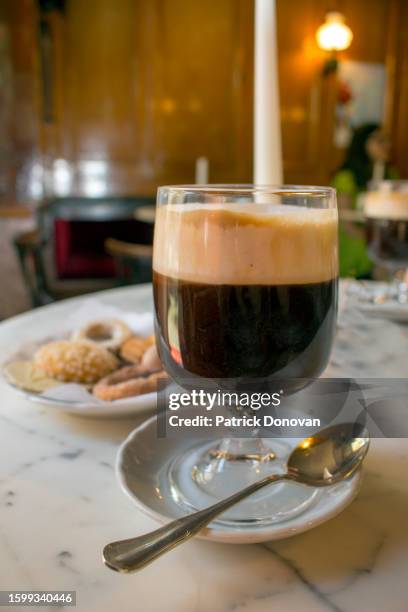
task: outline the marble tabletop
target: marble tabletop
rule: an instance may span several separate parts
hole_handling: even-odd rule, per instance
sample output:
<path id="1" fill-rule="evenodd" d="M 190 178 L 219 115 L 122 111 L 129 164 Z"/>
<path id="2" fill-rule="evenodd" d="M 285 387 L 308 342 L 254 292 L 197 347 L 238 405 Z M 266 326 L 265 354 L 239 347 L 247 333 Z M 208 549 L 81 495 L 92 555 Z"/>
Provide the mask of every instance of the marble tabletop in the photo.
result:
<path id="1" fill-rule="evenodd" d="M 139 422 L 141 418 L 102 421 L 69 416 L 31 404 L 0 382 L 0 544 L 1 550 L 0 589 L 76 590 L 78 611 L 201 612 L 298 612 L 381 612 L 407 612 L 408 606 L 408 439 L 374 440 L 366 462 L 364 482 L 358 497 L 342 514 L 310 532 L 276 543 L 257 545 L 224 545 L 194 540 L 168 554 L 139 573 L 127 576 L 115 574 L 104 567 L 101 560 L 102 546 L 109 541 L 139 534 L 155 528 L 155 523 L 136 509 L 120 490 L 115 480 L 113 468 L 118 445 Z M 408 377 L 408 327 L 362 315 L 351 301 L 343 304 L 330 371 L 333 376 L 346 375 Z M 48 306 L 3 322 L 0 326 L 0 352 L 5 354 L 24 341 L 40 338 L 58 328 L 62 321 L 84 298 L 79 298 Z M 149 286 L 114 290 L 99 294 L 101 301 L 129 310 L 133 308 L 141 312 L 151 307 L 151 291 Z"/>

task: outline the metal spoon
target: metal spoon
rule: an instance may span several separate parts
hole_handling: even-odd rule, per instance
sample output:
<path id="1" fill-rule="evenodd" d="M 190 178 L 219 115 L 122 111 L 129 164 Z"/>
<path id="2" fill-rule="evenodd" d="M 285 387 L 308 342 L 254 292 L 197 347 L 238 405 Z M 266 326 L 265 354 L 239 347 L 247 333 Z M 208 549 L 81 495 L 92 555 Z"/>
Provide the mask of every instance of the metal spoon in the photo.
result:
<path id="1" fill-rule="evenodd" d="M 171 549 L 192 537 L 214 520 L 220 514 L 255 492 L 272 483 L 284 480 L 289 480 L 315 487 L 322 487 L 337 483 L 349 477 L 356 472 L 368 450 L 369 441 L 367 432 L 363 426 L 357 423 L 347 423 L 332 426 L 311 437 L 305 439 L 298 444 L 289 456 L 286 473 L 270 475 L 250 485 L 227 498 L 205 509 L 175 520 L 152 532 L 138 537 L 111 543 L 105 546 L 103 553 L 104 563 L 113 570 L 126 573 L 140 569 Z"/>

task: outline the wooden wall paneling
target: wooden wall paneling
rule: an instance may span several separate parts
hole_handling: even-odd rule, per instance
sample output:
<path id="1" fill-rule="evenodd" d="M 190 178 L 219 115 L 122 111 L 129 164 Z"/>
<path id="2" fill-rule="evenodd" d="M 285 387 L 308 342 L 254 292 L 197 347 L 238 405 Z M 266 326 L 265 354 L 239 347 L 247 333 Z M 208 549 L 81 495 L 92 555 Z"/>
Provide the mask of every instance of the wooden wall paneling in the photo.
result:
<path id="1" fill-rule="evenodd" d="M 211 181 L 249 181 L 252 175 L 252 110 L 253 0 L 220 0 L 216 2 L 193 3 L 189 0 L 110 0 L 68 0 L 63 24 L 52 23 L 56 38 L 63 39 L 57 46 L 59 57 L 55 62 L 63 78 L 55 79 L 57 107 L 55 126 L 46 126 L 45 150 L 48 156 L 65 158 L 74 164 L 88 160 L 106 163 L 110 190 L 137 193 L 153 193 L 159 183 L 194 181 L 195 158 L 204 155 L 209 158 Z"/>
<path id="2" fill-rule="evenodd" d="M 65 101 L 64 92 L 64 75 L 65 65 L 64 61 L 65 21 L 64 16 L 56 9 L 38 16 L 36 21 L 37 51 L 39 58 L 38 73 L 39 105 L 38 113 L 41 121 L 40 140 L 40 147 L 43 163 L 45 167 L 51 166 L 54 159 L 68 156 L 64 150 L 64 133 L 61 128 L 64 124 L 64 105 Z M 42 65 L 43 59 L 39 50 L 40 21 L 44 22 L 48 29 L 50 38 L 49 55 L 48 59 L 50 72 L 49 76 L 51 89 L 50 93 L 51 97 L 50 102 L 51 106 L 49 116 L 45 117 L 47 104 L 44 98 L 44 69 Z"/>
<path id="3" fill-rule="evenodd" d="M 387 82 L 386 86 L 383 124 L 386 131 L 392 136 L 394 112 L 398 94 L 397 71 L 397 60 L 399 44 L 399 25 L 402 14 L 402 9 L 400 0 L 389 0 L 389 7 L 388 23 L 385 54 L 385 60 L 387 75 Z"/>
<path id="4" fill-rule="evenodd" d="M 277 0 L 279 60 L 283 146 L 285 180 L 289 182 L 314 182 L 327 183 L 344 157 L 344 150 L 336 149 L 333 138 L 338 83 L 335 74 L 323 78 L 322 71 L 327 54 L 318 49 L 315 39 L 316 28 L 323 22 L 327 8 L 342 11 L 354 34 L 352 45 L 347 51 L 339 54 L 339 60 L 345 59 L 370 62 L 385 62 L 388 25 L 390 14 L 390 1 L 383 0 L 339 0 L 328 5 L 325 0 L 307 0 L 297 1 Z"/>
<path id="5" fill-rule="evenodd" d="M 393 108 L 392 125 L 391 129 L 393 148 L 393 160 L 402 178 L 408 179 L 408 3 L 404 0 L 400 0 L 399 5 L 399 13 L 400 17 L 398 22 L 397 39 L 397 59 L 395 83 L 395 98 Z"/>
<path id="6" fill-rule="evenodd" d="M 354 34 L 351 46 L 345 51 L 339 54 L 339 59 L 373 63 L 382 63 L 386 65 L 388 36 L 391 14 L 391 2 L 387 0 L 357 0 L 339 0 L 339 9 L 345 14 L 347 22 Z M 343 161 L 346 150 L 337 148 L 334 144 L 332 136 L 331 145 L 327 151 L 329 164 L 327 170 L 330 178 Z"/>
<path id="7" fill-rule="evenodd" d="M 121 0 L 114 2 L 110 0 L 67 0 L 66 26 L 65 79 L 64 92 L 66 113 L 65 136 L 67 140 L 67 147 L 74 159 L 101 160 L 112 158 L 118 159 L 131 157 L 138 143 L 134 133 L 134 114 L 133 85 L 137 13 L 135 0 Z"/>
<path id="8" fill-rule="evenodd" d="M 304 183 L 318 182 L 324 166 L 321 160 L 321 149 L 320 134 L 322 130 L 321 121 L 321 109 L 325 83 L 321 79 L 321 71 L 326 55 L 318 49 L 315 40 L 315 33 L 324 16 L 326 8 L 323 0 L 305 0 L 301 3 L 277 0 L 279 66 L 284 173 L 285 182 Z"/>
<path id="9" fill-rule="evenodd" d="M 2 85 L 0 92 L 0 161 L 1 165 L 0 176 L 0 196 L 8 202 L 27 199 L 30 177 L 37 156 L 39 127 L 38 108 L 36 39 L 36 0 L 3 0 L 0 4 L 0 29 L 1 63 L 0 69 Z"/>
<path id="10" fill-rule="evenodd" d="M 358 61 L 375 62 L 384 62 L 387 39 L 387 31 L 391 0 L 342 0 L 339 4 L 340 9 L 346 17 L 346 20 L 353 32 L 354 36 L 352 43 L 348 50 L 344 51 L 341 55 L 346 59 L 350 59 Z"/>
<path id="11" fill-rule="evenodd" d="M 216 3 L 192 3 L 188 0 L 162 0 L 161 7 L 157 12 L 162 40 L 160 45 L 162 68 L 163 95 L 159 105 L 157 122 L 162 125 L 160 148 L 163 164 L 159 172 L 159 181 L 193 180 L 195 159 L 203 155 L 209 158 L 211 181 L 226 181 L 249 180 L 251 176 L 251 154 L 250 135 L 252 131 L 252 95 L 247 92 L 252 89 L 252 79 L 242 79 L 242 72 L 252 59 L 252 17 L 248 10 L 249 1 L 222 0 Z"/>
<path id="12" fill-rule="evenodd" d="M 237 39 L 240 43 L 235 45 L 235 66 L 234 79 L 237 91 L 237 103 L 235 107 L 237 136 L 236 161 L 236 170 L 234 176 L 235 181 L 244 183 L 253 181 L 253 115 L 254 93 L 254 0 L 238 0 L 235 4 L 237 13 L 236 20 L 238 25 L 237 32 Z"/>
<path id="13" fill-rule="evenodd" d="M 203 154 L 210 159 L 210 181 L 250 181 L 252 177 L 253 59 L 253 0 L 225 0 L 198 2 L 180 0 L 67 0 L 65 15 L 54 11 L 46 15 L 53 37 L 53 121 L 42 124 L 41 135 L 37 136 L 40 110 L 35 82 L 38 72 L 37 33 L 38 19 L 35 0 L 2 0 L 0 18 L 4 21 L 5 10 L 13 23 L 13 64 L 22 66 L 27 77 L 16 76 L 16 100 L 12 139 L 25 152 L 38 140 L 45 160 L 65 159 L 75 165 L 84 160 L 105 163 L 107 183 L 112 192 L 153 194 L 158 184 L 193 181 L 195 159 Z M 285 181 L 289 182 L 327 183 L 344 156 L 344 151 L 336 149 L 333 142 L 333 129 L 337 90 L 336 77 L 322 78 L 322 69 L 327 55 L 316 47 L 315 33 L 329 7 L 326 0 L 277 0 L 279 67 Z M 343 11 L 354 34 L 353 44 L 340 58 L 372 62 L 387 62 L 389 76 L 385 121 L 392 131 L 396 163 L 403 174 L 408 176 L 408 41 L 408 3 L 403 0 L 338 0 L 330 3 L 330 7 Z M 27 124 L 21 121 L 22 113 L 31 114 Z"/>

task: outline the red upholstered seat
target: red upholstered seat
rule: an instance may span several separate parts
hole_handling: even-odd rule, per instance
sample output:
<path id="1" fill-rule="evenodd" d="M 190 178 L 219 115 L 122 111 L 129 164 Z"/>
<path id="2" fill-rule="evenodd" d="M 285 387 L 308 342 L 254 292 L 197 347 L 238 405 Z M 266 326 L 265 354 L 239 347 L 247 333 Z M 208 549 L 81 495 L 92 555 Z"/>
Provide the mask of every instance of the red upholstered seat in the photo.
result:
<path id="1" fill-rule="evenodd" d="M 140 244 L 152 244 L 152 226 L 133 219 L 118 220 L 109 222 L 103 221 L 71 221 L 56 219 L 54 223 L 55 237 L 55 255 L 57 276 L 61 279 L 108 278 L 116 276 L 113 258 L 105 252 L 104 241 L 110 237 L 130 242 L 136 242 Z"/>

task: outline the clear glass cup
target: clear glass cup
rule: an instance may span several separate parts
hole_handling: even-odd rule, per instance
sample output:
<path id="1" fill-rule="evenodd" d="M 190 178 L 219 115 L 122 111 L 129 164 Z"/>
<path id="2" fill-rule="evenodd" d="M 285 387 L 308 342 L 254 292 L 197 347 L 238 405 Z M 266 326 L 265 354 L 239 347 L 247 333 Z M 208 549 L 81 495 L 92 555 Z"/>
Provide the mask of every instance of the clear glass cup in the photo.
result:
<path id="1" fill-rule="evenodd" d="M 374 263 L 388 271 L 391 283 L 388 297 L 395 298 L 401 302 L 408 302 L 407 270 L 408 266 L 408 181 L 398 180 L 393 181 L 387 180 L 380 183 L 377 190 L 368 192 L 365 197 L 364 211 L 366 219 L 366 235 L 369 254 Z"/>
<path id="2" fill-rule="evenodd" d="M 182 387 L 208 382 L 222 389 L 238 390 L 251 383 L 251 390 L 276 389 L 276 381 L 318 378 L 327 365 L 334 335 L 337 311 L 338 243 L 337 239 L 338 223 L 335 191 L 329 187 L 229 185 L 159 187 L 154 241 L 153 274 L 156 338 L 163 365 L 172 379 Z M 208 505 L 268 473 L 284 470 L 289 449 L 285 441 L 276 439 L 232 438 L 198 444 L 176 459 L 168 474 L 174 501 L 185 509 L 197 509 Z M 220 518 L 219 522 L 237 525 L 283 521 L 307 509 L 317 494 L 315 490 L 290 483 L 283 483 L 268 488 L 238 505 Z M 299 391 L 295 385 L 288 393 Z"/>

